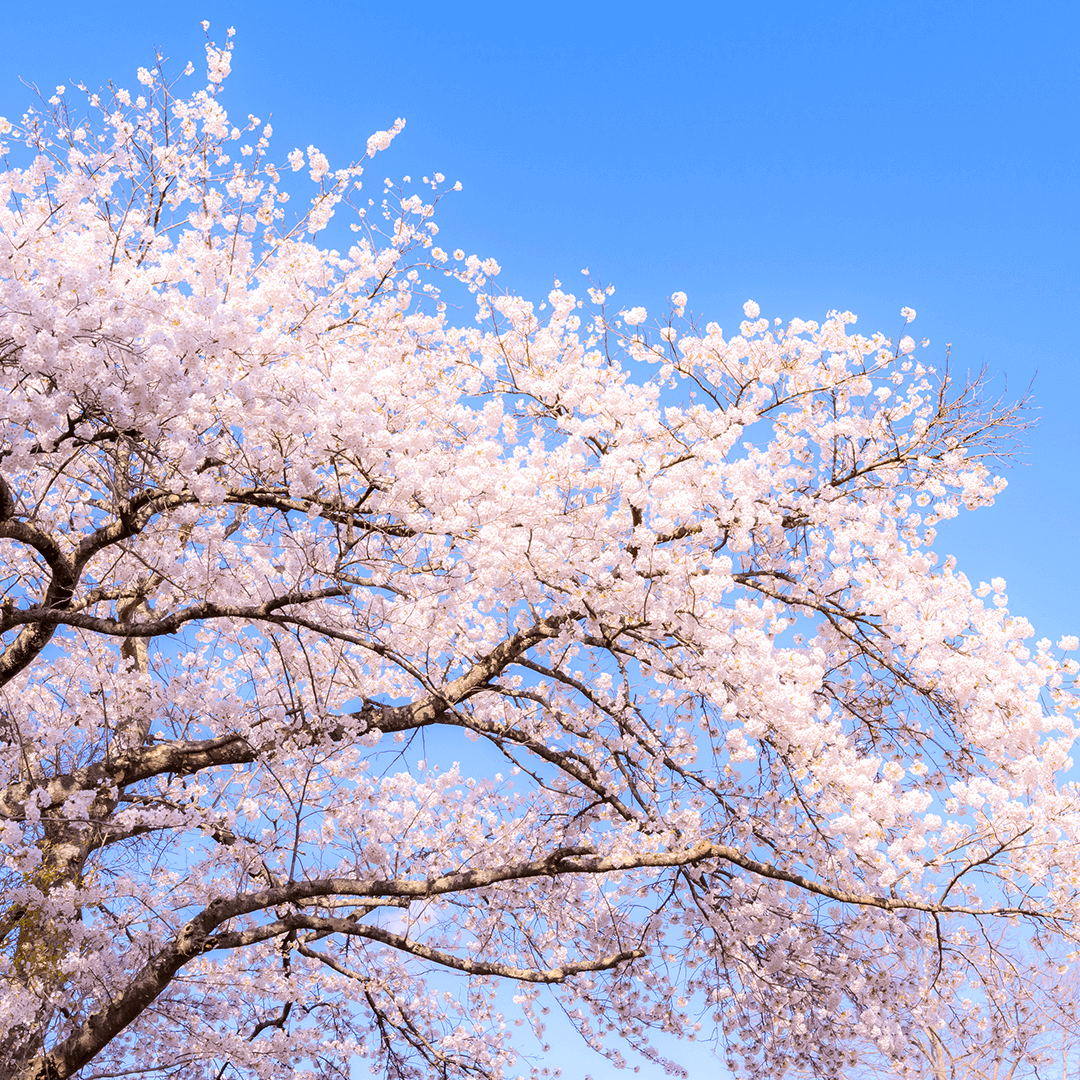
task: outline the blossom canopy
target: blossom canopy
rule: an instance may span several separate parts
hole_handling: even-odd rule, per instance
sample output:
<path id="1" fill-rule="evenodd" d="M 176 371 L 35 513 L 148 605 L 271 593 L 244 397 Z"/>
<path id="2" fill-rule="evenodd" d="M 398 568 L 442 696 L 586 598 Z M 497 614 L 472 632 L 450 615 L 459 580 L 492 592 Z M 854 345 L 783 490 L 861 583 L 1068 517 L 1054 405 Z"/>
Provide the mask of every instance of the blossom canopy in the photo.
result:
<path id="1" fill-rule="evenodd" d="M 993 1047 L 1016 1039 L 1000 1003 L 1050 972 L 1074 933 L 1080 810 L 1062 779 L 1074 735 L 1076 638 L 1031 642 L 1032 626 L 1010 613 L 1003 580 L 976 586 L 934 550 L 936 522 L 993 502 L 1019 413 L 936 367 L 912 337 L 859 336 L 850 312 L 779 326 L 749 300 L 733 333 L 698 321 L 684 292 L 652 323 L 644 306 L 611 310 L 612 288 L 593 281 L 581 299 L 558 286 L 538 306 L 494 288 L 498 264 L 436 243 L 435 205 L 450 186 L 439 173 L 414 192 L 386 181 L 377 204 L 362 165 L 335 168 L 315 145 L 272 162 L 269 124 L 232 124 L 220 102 L 233 52 L 209 42 L 207 85 L 185 97 L 158 65 L 139 71 L 140 92 L 89 93 L 76 109 L 64 88 L 3 132 L 25 159 L 0 174 L 0 553 L 4 572 L 0 643 L 0 1062 L 19 1080 L 99 1075 L 340 1078 L 361 1058 L 391 1077 L 500 1078 L 543 1069 L 544 995 L 556 993 L 586 1042 L 621 1064 L 628 1049 L 656 1059 L 653 1032 L 716 1039 L 726 1061 L 762 1078 L 797 1068 L 834 1078 L 867 1055 L 909 1074 L 911 1033 L 948 1023 Z M 366 163 L 403 130 L 399 119 L 361 148 Z M 315 242 L 348 217 L 345 252 Z M 311 200 L 293 215 L 282 174 Z M 475 309 L 455 322 L 449 299 Z"/>

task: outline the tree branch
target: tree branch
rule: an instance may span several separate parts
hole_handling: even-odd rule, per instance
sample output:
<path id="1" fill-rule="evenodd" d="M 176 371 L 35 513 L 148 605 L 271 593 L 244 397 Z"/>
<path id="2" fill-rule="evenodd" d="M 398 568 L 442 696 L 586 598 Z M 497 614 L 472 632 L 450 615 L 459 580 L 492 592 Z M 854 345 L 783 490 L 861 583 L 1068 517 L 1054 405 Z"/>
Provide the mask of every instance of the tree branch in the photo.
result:
<path id="1" fill-rule="evenodd" d="M 217 618 L 234 618 L 250 620 L 267 619 L 286 606 L 348 595 L 347 589 L 336 586 L 322 589 L 288 593 L 257 605 L 244 606 L 201 601 L 159 619 L 127 622 L 121 620 L 97 617 L 78 612 L 39 606 L 23 609 L 6 609 L 0 624 L 0 632 L 7 627 L 23 624 L 38 624 L 48 626 L 67 625 L 112 636 L 130 637 L 151 637 L 172 634 L 187 622 Z"/>
<path id="2" fill-rule="evenodd" d="M 519 981 L 548 984 L 562 982 L 573 975 L 586 972 L 609 970 L 627 961 L 644 957 L 647 952 L 643 949 L 626 950 L 600 959 L 567 964 L 559 967 L 543 969 L 520 968 L 491 961 L 476 961 L 439 950 L 375 926 L 352 922 L 347 919 L 312 916 L 291 913 L 285 920 L 296 928 L 319 931 L 325 934 L 340 933 L 367 938 L 445 967 L 475 975 L 497 976 Z M 304 955 L 314 954 L 314 959 L 324 959 L 312 950 L 305 950 Z"/>

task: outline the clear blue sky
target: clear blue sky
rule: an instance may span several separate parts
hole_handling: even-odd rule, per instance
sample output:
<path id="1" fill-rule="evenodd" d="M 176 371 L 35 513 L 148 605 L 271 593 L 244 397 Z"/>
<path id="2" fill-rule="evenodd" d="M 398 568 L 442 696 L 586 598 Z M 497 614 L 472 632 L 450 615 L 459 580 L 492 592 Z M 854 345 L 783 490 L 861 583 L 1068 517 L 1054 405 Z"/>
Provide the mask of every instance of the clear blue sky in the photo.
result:
<path id="1" fill-rule="evenodd" d="M 50 92 L 56 83 L 136 85 L 134 73 L 159 47 L 180 67 L 203 58 L 202 18 L 220 42 L 235 24 L 238 43 L 224 104 L 238 114 L 272 115 L 279 155 L 314 142 L 337 164 L 361 155 L 368 135 L 403 115 L 408 128 L 378 161 L 379 177 L 441 171 L 466 189 L 443 205 L 441 241 L 500 261 L 500 284 L 539 300 L 556 275 L 573 288 L 582 266 L 617 284 L 616 301 L 658 311 L 671 291 L 686 290 L 693 310 L 726 326 L 738 323 L 743 300 L 755 298 L 767 316 L 820 318 L 832 307 L 856 311 L 860 330 L 897 333 L 903 304 L 917 308 L 916 336 L 928 336 L 938 359 L 949 341 L 957 373 L 986 366 L 1016 395 L 1032 382 L 1039 423 L 1027 436 L 1027 452 L 998 505 L 949 525 L 939 543 L 974 580 L 1006 576 L 1013 610 L 1030 618 L 1041 636 L 1080 632 L 1079 469 L 1080 457 L 1080 227 L 1080 3 L 1033 0 L 886 0 L 644 3 L 476 3 L 207 0 L 20 3 L 1 4 L 0 115 L 17 116 L 31 99 L 19 76 Z"/>

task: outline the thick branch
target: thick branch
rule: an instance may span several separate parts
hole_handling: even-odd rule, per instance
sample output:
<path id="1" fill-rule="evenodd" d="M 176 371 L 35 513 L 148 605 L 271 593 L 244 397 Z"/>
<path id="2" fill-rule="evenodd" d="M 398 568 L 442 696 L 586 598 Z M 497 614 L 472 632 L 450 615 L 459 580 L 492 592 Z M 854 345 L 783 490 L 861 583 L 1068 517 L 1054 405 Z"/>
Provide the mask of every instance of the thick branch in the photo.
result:
<path id="1" fill-rule="evenodd" d="M 234 605 L 202 600 L 159 619 L 125 622 L 121 620 L 91 616 L 80 612 L 54 609 L 43 605 L 24 609 L 6 610 L 0 627 L 24 624 L 38 624 L 48 626 L 67 625 L 112 636 L 131 637 L 152 637 L 173 634 L 187 622 L 217 618 L 234 618 L 250 620 L 267 619 L 286 606 L 346 595 L 348 590 L 336 586 L 317 590 L 291 592 L 257 605 Z"/>
<path id="2" fill-rule="evenodd" d="M 21 1080 L 67 1080 L 89 1062 L 114 1038 L 142 1013 L 170 983 L 178 971 L 189 961 L 203 952 L 207 934 L 224 920 L 220 912 L 224 905 L 216 900 L 202 913 L 183 927 L 177 937 L 151 959 L 132 979 L 123 993 L 113 996 L 103 1008 L 89 1017 L 63 1042 L 44 1055 L 32 1061 L 22 1075 Z"/>
<path id="3" fill-rule="evenodd" d="M 73 595 L 78 579 L 79 570 L 74 562 L 65 556 L 59 544 L 49 535 L 27 523 L 9 517 L 0 522 L 0 538 L 11 539 L 33 548 L 43 559 L 52 573 L 43 598 L 43 607 L 60 609 L 67 605 Z M 0 687 L 27 667 L 48 643 L 55 630 L 55 624 L 34 623 L 22 631 L 0 656 Z M 5 604 L 0 611 L 0 632 L 16 624 L 9 621 L 12 608 Z"/>

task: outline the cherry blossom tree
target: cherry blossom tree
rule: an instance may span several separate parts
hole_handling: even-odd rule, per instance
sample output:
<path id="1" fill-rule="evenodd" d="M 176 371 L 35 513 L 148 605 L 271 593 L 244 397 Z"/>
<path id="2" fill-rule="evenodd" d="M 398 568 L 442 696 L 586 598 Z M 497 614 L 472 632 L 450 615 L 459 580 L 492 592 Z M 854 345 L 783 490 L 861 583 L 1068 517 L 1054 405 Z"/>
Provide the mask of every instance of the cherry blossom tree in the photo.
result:
<path id="1" fill-rule="evenodd" d="M 742 1074 L 840 1076 L 866 1040 L 896 1064 L 949 1004 L 994 1039 L 996 990 L 1024 971 L 1034 986 L 1071 947 L 1077 906 L 1078 794 L 1061 780 L 1074 734 L 1076 638 L 1031 642 L 1032 626 L 1008 612 L 1003 581 L 977 586 L 933 551 L 935 522 L 990 503 L 1004 485 L 992 470 L 1019 427 L 1017 410 L 934 368 L 912 338 L 856 335 L 849 312 L 780 326 L 749 301 L 734 333 L 694 321 L 680 292 L 660 318 L 611 306 L 613 289 L 591 282 L 580 299 L 558 286 L 537 306 L 493 288 L 496 263 L 440 249 L 433 213 L 446 181 L 371 189 L 365 166 L 403 127 L 373 134 L 361 164 L 335 170 L 314 146 L 272 162 L 269 124 L 230 121 L 220 102 L 232 47 L 207 44 L 209 83 L 185 97 L 159 64 L 139 71 L 140 91 L 57 92 L 4 131 L 16 156 L 0 176 L 0 541 L 4 592 L 0 615 L 0 1072 L 5 1077 L 344 1077 L 364 1058 L 388 1077 L 508 1077 L 543 1068 L 544 1013 L 552 993 L 586 1041 L 619 1062 L 628 1048 L 657 1060 L 653 1032 L 715 1038 Z M 351 228 L 337 251 L 316 243 L 335 214 Z M 288 172 L 309 200 L 300 213 L 286 206 Z"/>

